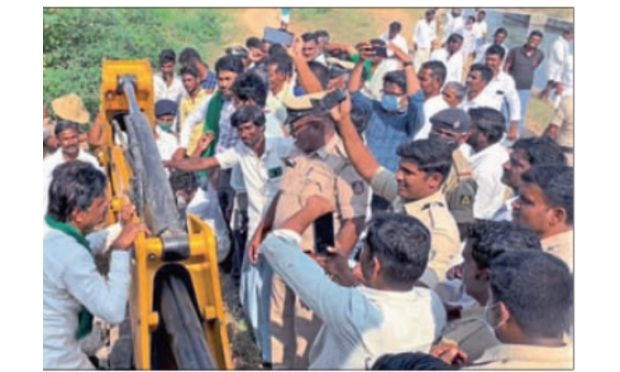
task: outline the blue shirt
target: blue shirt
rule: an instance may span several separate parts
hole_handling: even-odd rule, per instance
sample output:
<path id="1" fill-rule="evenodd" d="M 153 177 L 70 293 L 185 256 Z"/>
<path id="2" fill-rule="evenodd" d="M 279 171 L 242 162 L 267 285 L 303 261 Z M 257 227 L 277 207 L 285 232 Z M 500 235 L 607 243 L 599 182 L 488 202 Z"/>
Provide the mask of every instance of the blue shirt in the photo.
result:
<path id="1" fill-rule="evenodd" d="M 395 173 L 399 166 L 399 157 L 396 153 L 396 149 L 400 144 L 411 142 L 414 136 L 422 127 L 424 122 L 423 111 L 424 95 L 421 90 L 415 94 L 408 97 L 409 101 L 407 109 L 404 113 L 390 113 L 383 109 L 380 102 L 369 98 L 360 92 L 357 92 L 352 95 L 352 100 L 355 105 L 365 105 L 371 110 L 372 114 L 365 134 L 368 147 L 381 166 Z"/>
<path id="2" fill-rule="evenodd" d="M 201 82 L 201 88 L 211 90 L 215 89 L 217 85 L 218 81 L 216 75 L 216 74 L 211 71 L 208 71 L 207 77 Z"/>

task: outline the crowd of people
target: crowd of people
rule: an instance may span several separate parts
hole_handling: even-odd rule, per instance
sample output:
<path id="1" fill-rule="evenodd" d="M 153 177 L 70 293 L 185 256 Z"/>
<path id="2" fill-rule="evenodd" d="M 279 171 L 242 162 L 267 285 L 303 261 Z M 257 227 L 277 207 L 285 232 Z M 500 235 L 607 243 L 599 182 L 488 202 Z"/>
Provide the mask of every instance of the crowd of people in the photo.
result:
<path id="1" fill-rule="evenodd" d="M 192 213 L 208 222 L 217 235 L 218 260 L 231 262 L 241 304 L 266 369 L 561 369 L 573 367 L 573 206 L 572 29 L 565 29 L 547 57 L 539 48 L 544 33 L 533 29 L 521 45 L 506 46 L 507 30 L 501 26 L 490 35 L 482 8 L 465 18 L 461 9 L 447 10 L 439 33 L 438 9 L 428 9 L 416 24 L 409 42 L 399 22 L 391 22 L 383 35 L 362 35 L 355 46 L 333 41 L 328 29 L 293 35 L 289 46 L 251 35 L 244 44 L 227 47 L 212 69 L 195 48 L 161 50 L 153 83 L 155 112 L 154 137 L 181 214 Z M 133 218 L 135 211 L 129 202 L 121 213 L 121 223 L 97 231 L 110 205 L 105 192 L 106 178 L 96 156 L 103 143 L 103 113 L 92 121 L 79 96 L 69 93 L 51 102 L 51 113 L 44 111 L 44 235 L 43 338 L 44 368 L 93 368 L 93 358 L 84 341 L 93 333 L 93 315 L 112 325 L 123 321 L 131 282 L 129 250 L 139 232 L 151 233 Z M 542 135 L 534 136 L 524 128 L 535 74 L 544 58 L 549 58 L 548 83 L 540 96 L 557 97 L 553 118 Z M 93 255 L 111 251 L 108 273 L 99 273 Z M 292 11 L 283 12 L 281 29 L 286 30 Z M 326 218 L 332 229 L 318 227 Z"/>

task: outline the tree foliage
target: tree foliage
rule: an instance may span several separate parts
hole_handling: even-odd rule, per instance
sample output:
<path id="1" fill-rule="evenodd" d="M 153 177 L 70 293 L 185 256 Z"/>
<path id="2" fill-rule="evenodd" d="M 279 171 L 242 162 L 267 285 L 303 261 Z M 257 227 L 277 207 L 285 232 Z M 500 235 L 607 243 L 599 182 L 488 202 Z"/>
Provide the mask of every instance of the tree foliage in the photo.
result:
<path id="1" fill-rule="evenodd" d="M 43 60 L 44 70 L 44 101 L 47 105 L 53 99 L 61 95 L 74 92 L 80 95 L 91 113 L 96 112 L 99 102 L 98 91 L 101 79 L 101 63 L 103 59 L 134 59 L 149 58 L 155 64 L 160 51 L 165 48 L 173 48 L 178 54 L 184 47 L 191 46 L 200 50 L 206 42 L 217 40 L 221 37 L 221 24 L 225 17 L 221 11 L 209 9 L 166 9 L 130 8 L 115 9 L 107 8 L 44 8 Z"/>

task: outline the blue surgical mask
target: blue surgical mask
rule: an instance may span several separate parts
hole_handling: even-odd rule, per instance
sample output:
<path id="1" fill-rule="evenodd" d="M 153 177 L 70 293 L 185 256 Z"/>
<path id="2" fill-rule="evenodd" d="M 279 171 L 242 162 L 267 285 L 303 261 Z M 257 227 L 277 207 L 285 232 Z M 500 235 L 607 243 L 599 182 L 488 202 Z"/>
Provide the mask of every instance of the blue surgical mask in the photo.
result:
<path id="1" fill-rule="evenodd" d="M 400 108 L 399 97 L 395 95 L 387 94 L 383 94 L 381 102 L 381 106 L 387 111 L 392 113 L 396 113 L 401 111 Z"/>

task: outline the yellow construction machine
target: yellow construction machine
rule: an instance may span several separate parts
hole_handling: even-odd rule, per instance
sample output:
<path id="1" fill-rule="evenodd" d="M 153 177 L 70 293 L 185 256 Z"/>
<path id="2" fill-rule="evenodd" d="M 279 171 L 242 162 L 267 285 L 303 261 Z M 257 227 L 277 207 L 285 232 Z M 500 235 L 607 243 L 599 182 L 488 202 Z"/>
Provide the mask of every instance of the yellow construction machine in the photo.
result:
<path id="1" fill-rule="evenodd" d="M 108 175 L 108 191 L 112 201 L 108 221 L 114 223 L 127 196 L 136 207 L 138 218 L 149 227 L 151 234 L 137 237 L 132 265 L 132 282 L 129 309 L 129 315 L 133 345 L 133 369 L 232 369 L 231 353 L 226 327 L 225 311 L 221 293 L 215 237 L 211 228 L 196 216 L 189 214 L 186 221 L 181 219 L 175 203 L 175 198 L 163 167 L 154 136 L 154 102 L 152 69 L 148 60 L 103 60 L 100 103 L 103 123 L 104 145 L 100 148 L 98 156 Z"/>

